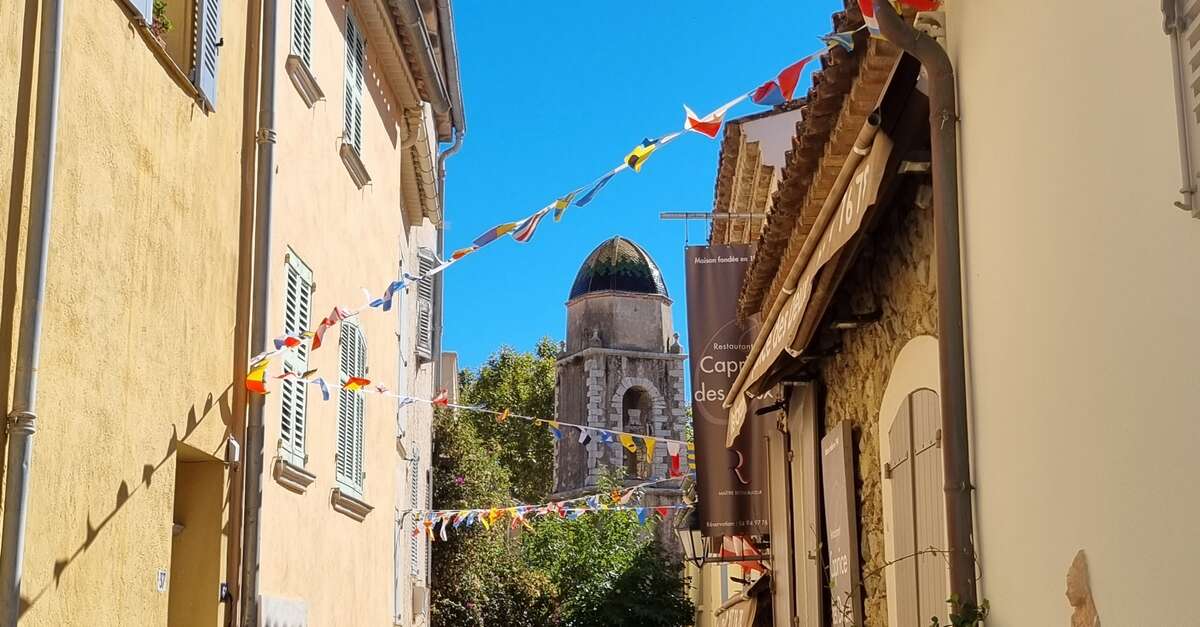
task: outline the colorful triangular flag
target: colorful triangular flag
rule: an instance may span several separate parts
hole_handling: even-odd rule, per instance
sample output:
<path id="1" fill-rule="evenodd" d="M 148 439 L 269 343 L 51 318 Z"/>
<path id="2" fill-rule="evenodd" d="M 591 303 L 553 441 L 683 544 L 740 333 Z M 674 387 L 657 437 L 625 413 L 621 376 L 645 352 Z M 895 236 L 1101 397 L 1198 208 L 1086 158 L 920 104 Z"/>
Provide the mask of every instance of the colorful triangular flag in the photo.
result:
<path id="1" fill-rule="evenodd" d="M 646 456 L 649 463 L 653 464 L 654 460 L 654 452 L 656 445 L 656 440 L 653 438 L 643 438 L 643 443 L 646 450 Z"/>
<path id="2" fill-rule="evenodd" d="M 554 210 L 554 221 L 559 222 L 567 209 L 571 204 L 575 196 L 582 189 L 577 189 L 559 198 L 551 205 Z"/>
<path id="3" fill-rule="evenodd" d="M 624 448 L 628 450 L 632 453 L 637 453 L 637 448 L 631 435 L 627 433 L 621 433 L 618 437 L 620 442 Z"/>
<path id="4" fill-rule="evenodd" d="M 830 48 L 836 46 L 840 46 L 848 52 L 854 51 L 854 42 L 853 37 L 854 33 L 851 31 L 849 32 L 837 32 L 826 35 L 819 38 Z"/>
<path id="5" fill-rule="evenodd" d="M 263 395 L 268 393 L 265 386 L 266 369 L 271 361 L 268 359 L 264 359 L 252 365 L 247 374 L 245 382 L 245 386 L 248 391 Z"/>
<path id="6" fill-rule="evenodd" d="M 356 392 L 370 385 L 370 380 L 362 377 L 350 377 L 342 384 L 342 388 L 352 392 Z"/>
<path id="7" fill-rule="evenodd" d="M 575 206 L 580 207 L 584 207 L 591 202 L 594 198 L 608 183 L 614 176 L 628 166 L 622 165 L 606 174 L 599 179 L 581 196 L 575 200 Z"/>
<path id="8" fill-rule="evenodd" d="M 695 132 L 715 139 L 720 130 L 724 117 L 728 110 L 748 97 L 744 94 L 703 117 L 697 116 L 685 103 L 684 107 L 685 113 L 685 130 Z"/>
<path id="9" fill-rule="evenodd" d="M 431 401 L 431 405 L 438 406 L 447 407 L 449 402 L 448 392 L 443 388 Z"/>
<path id="10" fill-rule="evenodd" d="M 518 223 L 515 229 L 512 233 L 512 238 L 519 243 L 528 243 L 532 238 L 540 222 L 550 210 L 549 205 Z"/>

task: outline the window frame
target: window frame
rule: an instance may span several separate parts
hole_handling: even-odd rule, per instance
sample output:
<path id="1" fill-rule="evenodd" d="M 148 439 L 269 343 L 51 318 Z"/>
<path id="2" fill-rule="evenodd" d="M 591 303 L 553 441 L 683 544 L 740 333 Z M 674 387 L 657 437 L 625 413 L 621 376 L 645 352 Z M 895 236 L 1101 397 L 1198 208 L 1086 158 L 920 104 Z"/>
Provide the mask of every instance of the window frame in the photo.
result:
<path id="1" fill-rule="evenodd" d="M 307 462 L 307 398 L 308 386 L 304 381 L 286 380 L 281 383 L 280 398 L 280 435 L 278 443 L 278 454 L 283 461 L 298 468 L 304 468 Z M 290 246 L 285 255 L 285 268 L 283 302 L 283 327 L 286 335 L 298 336 L 310 327 L 312 312 L 312 297 L 315 292 L 315 276 L 312 270 Z M 308 369 L 309 347 L 302 342 L 297 348 L 285 352 L 281 360 L 286 371 L 302 374 Z M 293 275 L 301 288 L 307 282 L 307 293 L 300 292 L 297 296 L 296 306 L 303 308 L 295 314 L 295 320 L 290 320 L 288 294 Z M 297 399 L 298 411 L 289 415 L 286 404 L 290 395 Z M 285 431 L 285 421 L 291 426 Z M 301 297 L 306 297 L 307 303 L 302 302 Z"/>
<path id="2" fill-rule="evenodd" d="M 335 436 L 335 479 L 337 486 L 350 495 L 361 499 L 365 491 L 365 401 L 362 394 L 339 388 L 338 415 Z M 351 377 L 365 377 L 367 373 L 367 349 L 364 335 L 360 326 L 355 320 L 342 320 L 339 326 L 339 383 L 343 384 Z M 342 462 L 343 450 L 347 450 L 351 456 L 350 462 Z M 351 475 L 346 473 L 343 463 L 349 463 Z M 356 345 L 350 347 L 346 341 L 352 337 Z M 349 373 L 345 366 L 351 361 Z M 349 438 L 344 447 L 343 438 Z M 347 351 L 355 352 L 347 357 Z M 348 403 L 349 411 L 344 409 Z"/>

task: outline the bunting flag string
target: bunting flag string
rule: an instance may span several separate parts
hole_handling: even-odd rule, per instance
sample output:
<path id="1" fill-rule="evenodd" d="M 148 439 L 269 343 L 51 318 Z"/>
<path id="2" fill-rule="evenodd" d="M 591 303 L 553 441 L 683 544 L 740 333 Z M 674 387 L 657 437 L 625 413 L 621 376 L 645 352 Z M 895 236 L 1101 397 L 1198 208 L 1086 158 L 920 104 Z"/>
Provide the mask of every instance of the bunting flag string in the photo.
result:
<path id="1" fill-rule="evenodd" d="M 501 223 L 475 238 L 470 245 L 454 250 L 448 259 L 439 259 L 435 267 L 417 276 L 404 274 L 401 279 L 390 282 L 379 298 L 369 298 L 363 306 L 354 310 L 335 307 L 315 328 L 296 335 L 284 335 L 276 340 L 274 350 L 263 352 L 250 359 L 250 375 L 257 376 L 264 361 L 286 351 L 293 350 L 307 343 L 312 351 L 319 349 L 328 330 L 344 320 L 369 309 L 390 310 L 395 295 L 411 283 L 433 277 L 469 255 L 507 235 L 520 243 L 529 243 L 547 214 L 553 211 L 554 222 L 560 221 L 570 206 L 584 208 L 622 171 L 631 170 L 639 174 L 650 156 L 683 134 L 691 132 L 713 139 L 717 137 L 727 112 L 748 98 L 754 103 L 763 106 L 774 106 L 792 99 L 804 68 L 828 50 L 839 47 L 853 51 L 853 34 L 864 27 L 878 32 L 870 0 L 860 0 L 867 24 L 853 31 L 837 32 L 821 37 L 824 47 L 783 68 L 776 76 L 748 92 L 744 92 L 705 116 L 699 117 L 685 104 L 683 128 L 651 139 L 646 138 L 628 153 L 619 165 L 586 185 L 575 189 L 522 219 Z M 940 0 L 901 0 L 906 4 L 923 11 L 938 6 Z M 253 380 L 248 374 L 245 386 L 253 392 L 262 389 L 261 381 Z"/>
<path id="2" fill-rule="evenodd" d="M 437 406 L 489 414 L 501 425 L 511 418 L 526 420 L 547 428 L 551 436 L 557 441 L 563 438 L 562 428 L 567 427 L 579 430 L 579 443 L 587 444 L 595 434 L 603 445 L 618 442 L 632 453 L 638 453 L 637 441 L 641 442 L 649 460 L 653 460 L 653 454 L 658 442 L 664 443 L 671 458 L 672 477 L 680 476 L 677 459 L 680 448 L 686 441 L 661 436 L 629 432 L 560 421 L 553 419 L 517 414 L 508 409 L 496 410 L 478 406 L 450 403 L 447 392 L 443 390 L 431 400 L 392 392 L 385 386 L 377 384 L 373 385 L 371 380 L 363 377 L 349 377 L 340 385 L 341 389 L 358 394 L 373 394 L 398 399 L 402 406 L 418 402 Z M 247 378 L 247 390 L 263 395 L 267 394 L 266 378 L 301 381 L 319 387 L 324 401 L 330 400 L 329 386 L 322 377 L 315 377 L 316 369 L 300 374 L 286 371 L 273 377 L 269 376 L 270 359 L 265 359 L 255 364 Z"/>
<path id="3" fill-rule="evenodd" d="M 645 524 L 652 513 L 665 520 L 673 511 L 690 509 L 693 505 L 686 503 L 651 505 L 630 505 L 630 501 L 644 488 L 677 479 L 670 478 L 648 481 L 623 488 L 614 489 L 607 493 L 598 493 L 535 505 L 519 505 L 503 507 L 444 509 L 436 510 L 414 509 L 400 510 L 402 516 L 414 515 L 418 518 L 413 531 L 414 536 L 423 533 L 431 539 L 439 538 L 443 541 L 448 540 L 447 531 L 480 524 L 488 529 L 508 518 L 510 531 L 521 527 L 532 529 L 530 518 L 552 516 L 573 521 L 585 514 L 603 511 L 634 512 L 640 524 Z"/>

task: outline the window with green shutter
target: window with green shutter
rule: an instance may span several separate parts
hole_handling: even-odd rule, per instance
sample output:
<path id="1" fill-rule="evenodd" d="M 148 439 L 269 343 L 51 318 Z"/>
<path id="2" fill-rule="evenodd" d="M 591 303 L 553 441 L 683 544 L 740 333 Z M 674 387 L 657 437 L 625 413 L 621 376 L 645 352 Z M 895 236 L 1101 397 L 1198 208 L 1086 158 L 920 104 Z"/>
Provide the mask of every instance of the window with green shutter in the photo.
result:
<path id="1" fill-rule="evenodd" d="M 191 78 L 209 111 L 215 111 L 217 102 L 217 79 L 219 52 L 224 43 L 221 32 L 220 0 L 196 0 L 195 9 L 195 46 Z"/>
<path id="2" fill-rule="evenodd" d="M 420 575 L 420 546 L 424 540 L 424 534 L 420 532 L 422 523 L 422 515 L 417 510 L 421 509 L 420 492 L 420 450 L 415 448 L 409 460 L 408 474 L 410 491 L 409 498 L 409 507 L 412 512 L 409 517 L 413 522 L 413 528 L 410 534 L 410 575 L 415 578 Z"/>
<path id="3" fill-rule="evenodd" d="M 346 19 L 346 51 L 344 121 L 344 143 L 349 144 L 361 155 L 362 151 L 363 95 L 365 80 L 365 41 L 363 35 L 352 14 L 347 10 Z"/>
<path id="4" fill-rule="evenodd" d="M 306 461 L 305 445 L 307 386 L 303 381 L 287 380 L 280 387 L 281 407 L 279 451 L 282 458 L 292 465 L 303 467 Z M 294 251 L 289 250 L 286 256 L 286 275 L 284 289 L 284 332 L 291 336 L 298 336 L 309 328 L 313 287 L 313 272 Z M 302 374 L 308 370 L 308 344 L 303 344 L 283 354 L 283 367 L 286 371 Z"/>
<path id="5" fill-rule="evenodd" d="M 434 277 L 421 278 L 417 287 L 417 338 L 415 354 L 421 362 L 427 362 L 432 360 L 432 351 L 434 328 Z M 430 249 L 422 247 L 418 249 L 419 275 L 423 277 L 437 266 L 437 258 Z"/>
<path id="6" fill-rule="evenodd" d="M 364 399 L 362 395 L 342 388 L 339 392 L 336 461 L 336 482 L 347 492 L 358 497 L 362 497 L 364 485 L 363 447 L 364 429 Z M 354 320 L 343 320 L 340 325 L 339 351 L 340 367 L 340 382 L 343 383 L 352 377 L 365 377 L 367 371 L 365 339 L 359 326 Z"/>
<path id="7" fill-rule="evenodd" d="M 292 30 L 291 53 L 299 57 L 308 68 L 312 69 L 313 25 L 313 13 L 312 0 L 292 0 Z"/>

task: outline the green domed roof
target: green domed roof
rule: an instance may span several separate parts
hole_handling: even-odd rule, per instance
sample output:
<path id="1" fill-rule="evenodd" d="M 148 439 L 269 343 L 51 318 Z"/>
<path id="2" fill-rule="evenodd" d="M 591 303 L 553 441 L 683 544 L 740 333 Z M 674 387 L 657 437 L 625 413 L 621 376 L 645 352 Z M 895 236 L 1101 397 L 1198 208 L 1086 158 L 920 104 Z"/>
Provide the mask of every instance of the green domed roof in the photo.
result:
<path id="1" fill-rule="evenodd" d="M 570 292 L 569 301 L 592 292 L 613 291 L 668 296 L 659 268 L 646 251 L 632 241 L 620 236 L 616 236 L 599 245 L 585 260 L 577 275 Z"/>

